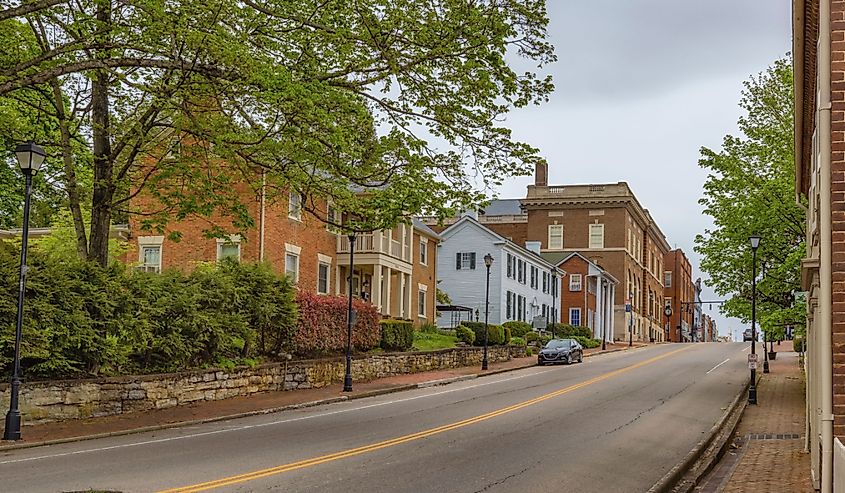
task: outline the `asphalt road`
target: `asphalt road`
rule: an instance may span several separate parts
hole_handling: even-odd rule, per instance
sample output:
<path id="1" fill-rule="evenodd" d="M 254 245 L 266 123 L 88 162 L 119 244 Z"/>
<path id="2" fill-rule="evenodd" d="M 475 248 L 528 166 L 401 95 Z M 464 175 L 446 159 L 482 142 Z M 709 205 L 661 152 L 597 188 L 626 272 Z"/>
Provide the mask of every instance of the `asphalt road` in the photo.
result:
<path id="1" fill-rule="evenodd" d="M 719 418 L 749 377 L 745 361 L 748 344 L 702 343 L 691 345 L 662 345 L 589 358 L 573 366 L 537 367 L 441 386 L 299 410 L 165 431 L 6 452 L 0 455 L 0 492 L 56 492 L 98 490 L 129 492 L 162 491 L 409 492 L 638 492 L 647 490 L 686 455 Z"/>

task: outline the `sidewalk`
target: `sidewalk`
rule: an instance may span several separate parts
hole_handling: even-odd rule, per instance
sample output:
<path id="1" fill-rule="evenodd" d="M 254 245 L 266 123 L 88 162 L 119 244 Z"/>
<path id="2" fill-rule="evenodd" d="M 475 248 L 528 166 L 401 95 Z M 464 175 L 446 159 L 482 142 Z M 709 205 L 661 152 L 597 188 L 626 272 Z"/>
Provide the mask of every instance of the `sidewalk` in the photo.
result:
<path id="1" fill-rule="evenodd" d="M 792 341 L 787 341 L 775 346 L 777 358 L 770 362 L 770 373 L 762 375 L 757 390 L 758 405 L 746 407 L 736 432 L 733 448 L 728 451 L 703 485 L 695 489 L 700 492 L 740 493 L 750 491 L 809 493 L 814 492 L 810 480 L 809 454 L 803 452 L 804 444 L 805 411 L 804 376 L 798 365 L 798 354 L 792 351 Z"/>
<path id="2" fill-rule="evenodd" d="M 263 393 L 217 401 L 201 401 L 190 405 L 103 417 L 33 425 L 26 425 L 25 418 L 22 433 L 23 440 L 15 443 L 0 441 L 0 450 L 113 435 L 187 425 L 248 415 L 268 413 L 292 408 L 316 405 L 382 394 L 504 372 L 536 365 L 536 355 L 498 363 L 490 363 L 488 371 L 480 371 L 480 366 L 475 366 L 402 375 L 353 384 L 353 392 L 342 392 L 342 384 L 338 383 L 324 388 Z M 610 345 L 605 353 L 629 349 L 627 345 Z M 584 350 L 585 358 L 602 352 L 600 348 Z M 635 348 L 644 346 L 635 342 Z"/>

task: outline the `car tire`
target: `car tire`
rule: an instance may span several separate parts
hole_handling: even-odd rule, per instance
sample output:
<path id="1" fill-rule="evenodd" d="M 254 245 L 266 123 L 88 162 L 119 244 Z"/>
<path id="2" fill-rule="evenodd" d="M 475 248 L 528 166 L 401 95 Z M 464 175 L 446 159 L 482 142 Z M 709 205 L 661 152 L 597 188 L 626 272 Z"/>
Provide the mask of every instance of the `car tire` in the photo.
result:
<path id="1" fill-rule="evenodd" d="M 580 355 L 579 353 L 578 363 L 583 363 L 583 353 L 581 353 Z"/>
<path id="2" fill-rule="evenodd" d="M 571 355 L 568 355 L 565 362 L 567 365 L 571 365 L 572 363 L 572 359 Z"/>

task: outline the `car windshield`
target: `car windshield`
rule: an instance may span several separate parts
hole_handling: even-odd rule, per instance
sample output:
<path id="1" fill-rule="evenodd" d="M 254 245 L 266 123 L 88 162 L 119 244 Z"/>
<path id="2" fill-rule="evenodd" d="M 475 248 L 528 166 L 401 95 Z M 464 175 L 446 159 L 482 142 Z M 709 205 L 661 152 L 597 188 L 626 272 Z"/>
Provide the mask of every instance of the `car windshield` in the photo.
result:
<path id="1" fill-rule="evenodd" d="M 551 340 L 546 344 L 545 348 L 551 349 L 569 348 L 571 344 L 571 340 Z"/>

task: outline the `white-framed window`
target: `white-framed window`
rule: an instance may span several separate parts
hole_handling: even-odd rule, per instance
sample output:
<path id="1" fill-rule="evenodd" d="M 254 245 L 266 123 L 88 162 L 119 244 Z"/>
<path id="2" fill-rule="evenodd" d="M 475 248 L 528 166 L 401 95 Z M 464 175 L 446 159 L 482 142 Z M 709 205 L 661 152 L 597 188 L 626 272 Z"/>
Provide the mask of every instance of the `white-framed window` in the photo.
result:
<path id="1" fill-rule="evenodd" d="M 507 278 L 512 278 L 513 276 L 513 255 L 509 253 L 507 253 Z"/>
<path id="2" fill-rule="evenodd" d="M 418 284 L 418 316 L 422 318 L 427 318 L 427 296 L 428 286 L 423 284 Z"/>
<path id="3" fill-rule="evenodd" d="M 318 269 L 317 290 L 318 294 L 328 294 L 329 290 L 329 282 L 330 264 L 319 262 L 318 265 Z"/>
<path id="4" fill-rule="evenodd" d="M 672 271 L 665 271 L 664 274 L 664 287 L 667 288 L 671 288 L 672 282 Z"/>
<path id="5" fill-rule="evenodd" d="M 581 291 L 582 287 L 582 274 L 571 274 L 570 276 L 569 291 Z"/>
<path id="6" fill-rule="evenodd" d="M 288 217 L 297 221 L 301 221 L 302 217 L 302 212 L 301 195 L 296 191 L 289 191 L 289 198 Z"/>
<path id="7" fill-rule="evenodd" d="M 294 245 L 285 243 L 285 274 L 290 278 L 292 282 L 297 283 L 299 279 L 300 261 L 301 247 Z"/>
<path id="8" fill-rule="evenodd" d="M 139 253 L 138 264 L 136 269 L 143 272 L 160 273 L 162 264 L 162 247 L 164 236 L 142 236 L 137 238 L 139 249 Z"/>
<path id="9" fill-rule="evenodd" d="M 547 272 L 543 271 L 542 276 L 542 292 L 544 293 L 548 293 L 549 275 Z"/>
<path id="10" fill-rule="evenodd" d="M 604 248 L 604 224 L 589 224 L 589 248 Z"/>
<path id="11" fill-rule="evenodd" d="M 511 291 L 506 291 L 506 317 L 508 320 L 512 320 L 513 306 L 512 302 L 513 294 Z"/>
<path id="12" fill-rule="evenodd" d="M 428 265 L 428 241 L 425 239 L 420 239 L 419 248 L 419 252 L 420 264 L 424 265 Z"/>
<path id="13" fill-rule="evenodd" d="M 569 317 L 569 324 L 573 326 L 581 326 L 581 308 L 570 308 Z"/>
<path id="14" fill-rule="evenodd" d="M 217 260 L 220 261 L 227 258 L 240 261 L 241 255 L 240 235 L 229 235 L 229 238 L 217 238 Z"/>
<path id="15" fill-rule="evenodd" d="M 548 225 L 548 248 L 552 250 L 559 250 L 563 249 L 563 225 Z"/>
<path id="16" fill-rule="evenodd" d="M 476 252 L 456 252 L 456 270 L 470 270 L 475 269 L 476 263 Z"/>

